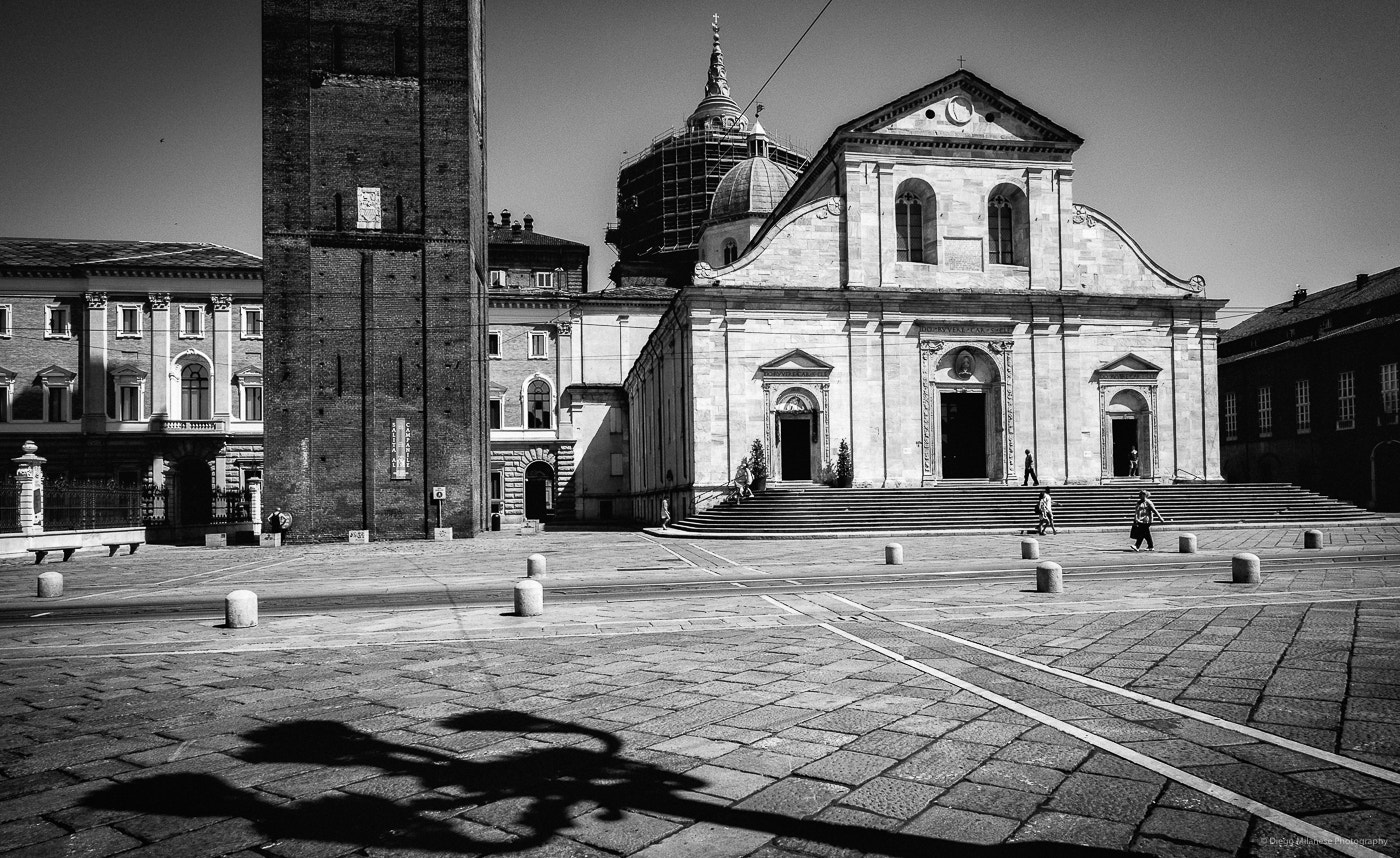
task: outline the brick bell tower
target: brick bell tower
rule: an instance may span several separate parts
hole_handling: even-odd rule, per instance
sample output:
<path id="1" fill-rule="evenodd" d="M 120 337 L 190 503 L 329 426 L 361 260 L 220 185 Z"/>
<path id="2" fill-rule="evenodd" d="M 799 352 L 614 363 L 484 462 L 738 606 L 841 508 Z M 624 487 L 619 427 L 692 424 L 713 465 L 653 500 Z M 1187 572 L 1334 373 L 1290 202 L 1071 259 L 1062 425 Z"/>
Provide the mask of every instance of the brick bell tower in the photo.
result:
<path id="1" fill-rule="evenodd" d="M 460 537 L 483 531 L 487 507 L 485 146 L 480 0 L 263 0 L 263 206 L 265 317 L 264 363 L 267 387 L 264 506 L 293 513 L 292 539 L 344 539 L 348 530 L 368 529 L 375 538 L 421 538 L 441 521 Z M 432 498 L 434 486 L 446 487 L 446 500 Z"/>

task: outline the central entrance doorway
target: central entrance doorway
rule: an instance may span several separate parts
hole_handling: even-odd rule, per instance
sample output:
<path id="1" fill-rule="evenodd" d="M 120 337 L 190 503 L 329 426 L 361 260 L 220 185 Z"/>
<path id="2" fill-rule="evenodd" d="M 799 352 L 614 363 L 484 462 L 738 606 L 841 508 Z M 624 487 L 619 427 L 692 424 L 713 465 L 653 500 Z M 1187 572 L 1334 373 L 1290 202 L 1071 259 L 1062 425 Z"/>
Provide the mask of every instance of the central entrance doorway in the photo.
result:
<path id="1" fill-rule="evenodd" d="M 785 481 L 812 480 L 812 451 L 813 419 L 810 414 L 789 416 L 780 416 L 777 421 L 780 458 L 779 478 Z"/>
<path id="2" fill-rule="evenodd" d="M 544 519 L 551 509 L 552 503 L 554 471 L 549 465 L 543 462 L 534 462 L 525 471 L 525 515 L 527 519 L 539 520 Z"/>
<path id="3" fill-rule="evenodd" d="M 947 479 L 964 479 L 987 478 L 986 447 L 986 393 L 944 393 L 940 395 L 942 478 Z"/>

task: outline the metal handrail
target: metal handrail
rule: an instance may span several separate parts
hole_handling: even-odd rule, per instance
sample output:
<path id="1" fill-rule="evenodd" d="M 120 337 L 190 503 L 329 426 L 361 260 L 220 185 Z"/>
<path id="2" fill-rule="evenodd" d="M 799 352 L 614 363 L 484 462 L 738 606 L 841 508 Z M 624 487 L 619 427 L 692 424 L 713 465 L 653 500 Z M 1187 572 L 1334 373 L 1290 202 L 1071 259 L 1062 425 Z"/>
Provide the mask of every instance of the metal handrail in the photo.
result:
<path id="1" fill-rule="evenodd" d="M 1175 470 L 1173 478 L 1174 481 L 1180 480 L 1182 474 L 1194 481 L 1204 481 L 1204 477 L 1197 475 L 1182 468 L 1178 467 Z"/>

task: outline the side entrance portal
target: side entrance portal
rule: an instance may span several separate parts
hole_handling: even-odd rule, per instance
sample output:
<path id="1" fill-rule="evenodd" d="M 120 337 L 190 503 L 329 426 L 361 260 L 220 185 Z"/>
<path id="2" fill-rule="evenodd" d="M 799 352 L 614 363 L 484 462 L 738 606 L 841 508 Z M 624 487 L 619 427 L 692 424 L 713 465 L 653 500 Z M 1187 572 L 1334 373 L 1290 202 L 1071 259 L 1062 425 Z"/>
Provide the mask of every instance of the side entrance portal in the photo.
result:
<path id="1" fill-rule="evenodd" d="M 807 414 L 799 416 L 779 415 L 777 428 L 780 456 L 779 476 L 782 481 L 809 480 L 813 478 L 812 470 L 813 426 L 815 415 Z"/>
<path id="2" fill-rule="evenodd" d="M 1137 418 L 1116 418 L 1111 420 L 1113 437 L 1112 442 L 1113 446 L 1112 459 L 1113 476 L 1118 477 L 1139 476 L 1133 473 L 1133 451 L 1138 450 L 1139 422 Z"/>
<path id="3" fill-rule="evenodd" d="M 986 393 L 971 393 L 945 393 L 940 396 L 941 418 L 942 477 L 946 479 L 977 478 L 988 478 L 986 459 L 987 442 L 986 433 Z"/>

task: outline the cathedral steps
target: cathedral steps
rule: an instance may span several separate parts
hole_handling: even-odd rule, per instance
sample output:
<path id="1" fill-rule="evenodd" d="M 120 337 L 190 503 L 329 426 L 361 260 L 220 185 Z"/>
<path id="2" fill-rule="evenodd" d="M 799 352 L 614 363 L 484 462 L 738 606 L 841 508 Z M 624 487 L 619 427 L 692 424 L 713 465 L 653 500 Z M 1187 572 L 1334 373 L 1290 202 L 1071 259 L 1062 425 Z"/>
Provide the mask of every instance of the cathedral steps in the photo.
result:
<path id="1" fill-rule="evenodd" d="M 991 485 L 984 482 L 921 488 L 879 489 L 868 488 L 834 489 L 820 486 L 772 488 L 738 505 L 732 499 L 671 525 L 672 530 L 692 534 L 776 534 L 889 532 L 943 530 L 1023 530 L 1036 525 L 1035 505 L 1041 488 Z M 1057 527 L 1128 527 L 1138 491 L 1146 489 L 1170 528 L 1243 524 L 1284 524 L 1375 521 L 1380 517 L 1361 508 L 1287 484 L 1186 484 L 1164 485 L 1132 482 L 1106 485 L 1050 487 Z"/>

